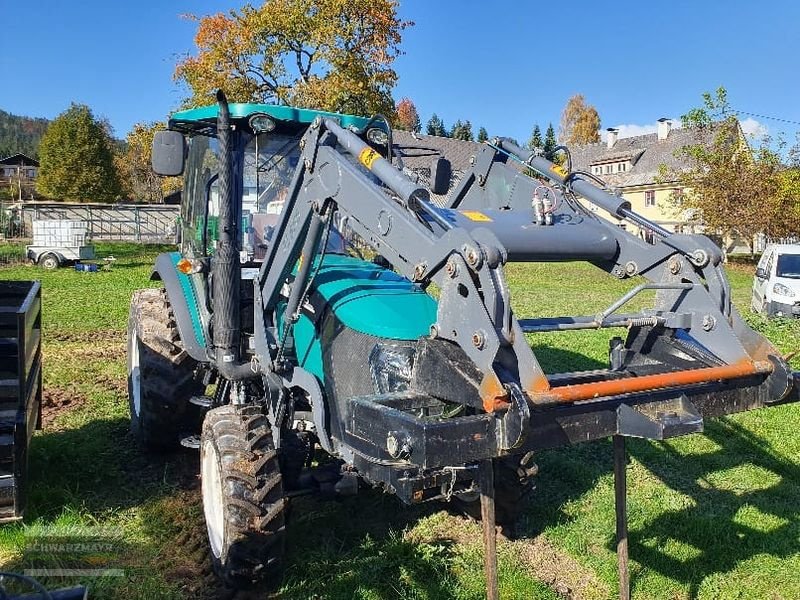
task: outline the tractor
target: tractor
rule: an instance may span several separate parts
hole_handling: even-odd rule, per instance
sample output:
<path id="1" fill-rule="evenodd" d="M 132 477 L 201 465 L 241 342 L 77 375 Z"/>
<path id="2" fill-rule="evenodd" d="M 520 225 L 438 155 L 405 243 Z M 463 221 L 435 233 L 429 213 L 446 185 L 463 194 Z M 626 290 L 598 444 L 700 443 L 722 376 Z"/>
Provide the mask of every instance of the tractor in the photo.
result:
<path id="1" fill-rule="evenodd" d="M 278 575 L 283 561 L 288 498 L 301 493 L 348 494 L 367 484 L 397 495 L 404 503 L 447 501 L 483 518 L 490 596 L 494 593 L 494 523 L 513 524 L 535 471 L 534 451 L 613 436 L 661 439 L 702 431 L 704 418 L 798 400 L 798 378 L 774 347 L 744 323 L 734 308 L 719 249 L 705 236 L 670 233 L 639 215 L 593 175 L 572 170 L 568 148 L 559 147 L 560 164 L 499 137 L 483 145 L 455 186 L 447 157 L 433 157 L 427 185 L 401 170 L 389 121 L 282 106 L 230 103 L 219 91 L 216 104 L 175 113 L 153 142 L 153 170 L 160 175 L 185 177 L 177 251 L 158 256 L 152 277 L 164 286 L 133 293 L 128 332 L 128 380 L 132 432 L 151 451 L 165 451 L 180 444 L 199 450 L 203 506 L 213 566 L 225 583 L 239 587 Z M 515 316 L 503 266 L 510 261 L 586 261 L 632 286 L 629 292 L 599 314 L 541 318 Z M 540 332 L 615 328 L 623 334 L 610 341 L 608 369 L 545 374 L 529 343 Z M 596 215 L 590 205 L 653 233 L 649 242 Z M 655 289 L 653 307 L 639 312 L 620 312 L 630 300 Z"/>

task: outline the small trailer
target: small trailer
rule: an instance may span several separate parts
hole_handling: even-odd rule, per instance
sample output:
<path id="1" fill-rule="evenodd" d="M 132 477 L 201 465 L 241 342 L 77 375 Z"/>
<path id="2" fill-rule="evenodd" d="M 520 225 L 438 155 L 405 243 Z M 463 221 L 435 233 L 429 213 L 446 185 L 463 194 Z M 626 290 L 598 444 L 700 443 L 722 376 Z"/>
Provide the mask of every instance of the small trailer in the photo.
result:
<path id="1" fill-rule="evenodd" d="M 53 269 L 82 260 L 93 260 L 95 256 L 94 246 L 86 244 L 88 226 L 85 221 L 73 220 L 33 220 L 33 243 L 26 247 L 26 255 L 32 262 L 48 269 Z"/>
<path id="2" fill-rule="evenodd" d="M 34 430 L 40 426 L 42 389 L 41 326 L 41 290 L 39 281 L 0 281 L 0 523 L 21 519 L 24 508 L 28 450 Z"/>

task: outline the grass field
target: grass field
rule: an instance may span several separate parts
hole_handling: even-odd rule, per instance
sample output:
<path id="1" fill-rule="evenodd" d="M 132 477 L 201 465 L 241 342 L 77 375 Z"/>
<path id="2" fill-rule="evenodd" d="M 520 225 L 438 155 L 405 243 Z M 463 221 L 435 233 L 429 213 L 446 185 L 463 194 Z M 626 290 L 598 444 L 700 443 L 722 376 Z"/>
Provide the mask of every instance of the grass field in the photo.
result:
<path id="1" fill-rule="evenodd" d="M 129 435 L 125 377 L 125 333 L 129 299 L 133 289 L 149 286 L 149 269 L 159 248 L 119 244 L 97 248 L 102 256 L 111 253 L 118 259 L 111 273 L 44 272 L 28 265 L 0 268 L 0 279 L 42 279 L 44 303 L 45 428 L 35 435 L 30 456 L 31 489 L 25 524 L 0 527 L 0 570 L 68 566 L 65 555 L 32 555 L 29 541 L 52 526 L 79 536 L 83 528 L 100 526 L 114 532 L 114 547 L 106 558 L 123 574 L 90 579 L 91 598 L 223 598 L 209 572 L 194 453 L 188 451 L 159 460 L 141 454 Z M 629 501 L 633 598 L 799 598 L 800 594 L 800 406 L 782 406 L 707 423 L 705 433 L 660 443 L 630 440 Z M 290 518 L 288 567 L 279 598 L 451 598 L 483 598 L 480 526 L 442 510 L 442 505 L 403 508 L 393 497 L 369 491 L 334 503 L 306 497 L 293 502 Z M 540 454 L 538 486 L 520 524 L 520 539 L 500 542 L 500 585 L 502 598 L 610 598 L 616 595 L 611 447 L 608 440 Z M 510 265 L 508 273 L 515 310 L 521 315 L 591 314 L 618 296 L 625 286 L 587 265 Z M 539 336 L 530 339 L 547 370 L 591 368 L 605 362 L 608 335 L 602 332 Z M 800 322 L 765 322 L 747 312 L 751 274 L 742 267 L 730 272 L 737 305 L 756 328 L 766 333 L 785 353 L 800 347 Z M 264 592 L 237 598 L 264 597 Z"/>

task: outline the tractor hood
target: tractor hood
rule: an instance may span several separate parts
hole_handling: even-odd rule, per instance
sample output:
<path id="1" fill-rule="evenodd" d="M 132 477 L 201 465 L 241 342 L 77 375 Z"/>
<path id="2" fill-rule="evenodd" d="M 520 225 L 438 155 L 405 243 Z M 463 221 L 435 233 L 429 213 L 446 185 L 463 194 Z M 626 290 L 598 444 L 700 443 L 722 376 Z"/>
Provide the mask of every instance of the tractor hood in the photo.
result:
<path id="1" fill-rule="evenodd" d="M 364 334 L 387 339 L 414 340 L 429 333 L 431 325 L 436 321 L 437 311 L 436 301 L 414 284 L 393 272 L 370 262 L 347 256 L 327 254 L 313 284 L 313 293 L 317 296 L 317 300 L 322 299 L 335 314 L 338 320 L 347 327 Z"/>

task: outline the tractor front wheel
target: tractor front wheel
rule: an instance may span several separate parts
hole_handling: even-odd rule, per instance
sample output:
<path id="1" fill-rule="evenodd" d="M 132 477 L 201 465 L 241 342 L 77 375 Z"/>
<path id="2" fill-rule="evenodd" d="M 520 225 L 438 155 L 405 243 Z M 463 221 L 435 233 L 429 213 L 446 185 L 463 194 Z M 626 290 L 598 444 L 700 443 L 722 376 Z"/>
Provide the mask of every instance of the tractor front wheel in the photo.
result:
<path id="1" fill-rule="evenodd" d="M 144 289 L 133 292 L 128 327 L 128 379 L 129 405 L 131 416 L 131 429 L 135 437 L 149 450 L 163 451 L 177 447 L 182 431 L 197 431 L 199 427 L 199 418 L 189 401 L 192 396 L 202 394 L 204 387 L 195 377 L 196 362 L 183 349 L 166 291 L 162 289 Z"/>
<path id="2" fill-rule="evenodd" d="M 285 516 L 286 502 L 277 451 L 274 447 L 269 423 L 259 407 L 226 405 L 209 411 L 205 417 L 201 438 L 201 477 L 203 505 L 213 566 L 219 577 L 229 586 L 237 588 L 247 587 L 260 580 L 271 579 L 280 573 L 285 547 Z"/>

